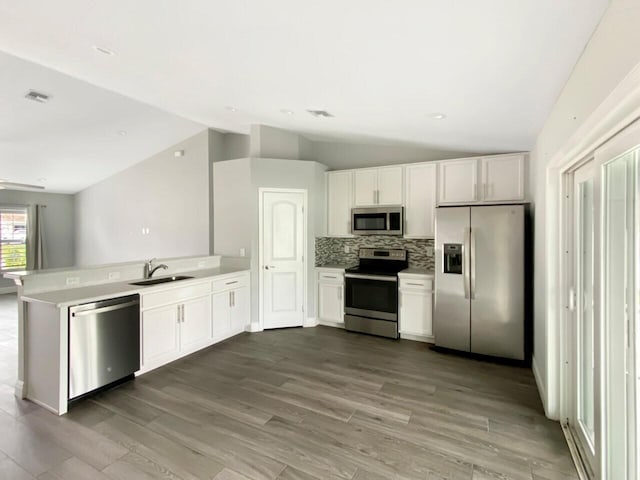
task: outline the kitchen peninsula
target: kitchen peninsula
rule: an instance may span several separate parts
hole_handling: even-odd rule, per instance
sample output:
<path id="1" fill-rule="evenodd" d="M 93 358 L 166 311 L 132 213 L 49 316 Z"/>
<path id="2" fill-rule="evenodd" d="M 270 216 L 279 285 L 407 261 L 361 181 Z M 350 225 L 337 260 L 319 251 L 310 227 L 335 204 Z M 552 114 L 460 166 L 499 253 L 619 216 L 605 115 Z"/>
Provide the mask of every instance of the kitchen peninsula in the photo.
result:
<path id="1" fill-rule="evenodd" d="M 35 272 L 12 272 L 4 275 L 18 284 L 19 306 L 19 369 L 16 395 L 30 400 L 54 413 L 61 415 L 67 413 L 70 397 L 69 355 L 72 346 L 70 334 L 76 317 L 70 316 L 70 309 L 75 306 L 126 297 L 135 310 L 134 317 L 139 323 L 139 350 L 139 368 L 134 375 L 139 375 L 244 331 L 250 323 L 250 277 L 248 259 L 214 256 L 162 259 L 167 266 L 159 278 L 167 281 L 150 285 L 138 285 L 143 276 L 144 262 L 133 262 L 74 269 L 64 269 Z M 111 371 L 111 367 L 97 360 L 96 354 L 87 356 L 86 364 L 79 369 L 85 378 L 100 377 L 102 373 L 94 370 L 102 368 Z M 95 326 L 81 341 L 102 346 L 97 336 L 107 334 Z M 101 311 L 113 311 L 116 307 L 102 307 Z M 86 351 L 92 346 L 82 345 Z M 133 332 L 138 334 L 136 325 Z"/>

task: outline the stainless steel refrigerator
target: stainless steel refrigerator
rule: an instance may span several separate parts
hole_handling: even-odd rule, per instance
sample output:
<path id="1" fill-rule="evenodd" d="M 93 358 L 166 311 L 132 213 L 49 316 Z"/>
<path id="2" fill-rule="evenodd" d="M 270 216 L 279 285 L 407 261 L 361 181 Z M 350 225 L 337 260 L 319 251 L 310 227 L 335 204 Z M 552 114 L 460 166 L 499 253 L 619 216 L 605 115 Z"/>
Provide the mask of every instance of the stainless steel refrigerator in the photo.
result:
<path id="1" fill-rule="evenodd" d="M 436 212 L 436 253 L 434 333 L 436 346 L 480 354 L 520 360 L 525 360 L 526 350 L 525 344 L 526 296 L 526 212 L 524 205 L 499 205 L 500 206 L 444 207 L 438 208 Z"/>

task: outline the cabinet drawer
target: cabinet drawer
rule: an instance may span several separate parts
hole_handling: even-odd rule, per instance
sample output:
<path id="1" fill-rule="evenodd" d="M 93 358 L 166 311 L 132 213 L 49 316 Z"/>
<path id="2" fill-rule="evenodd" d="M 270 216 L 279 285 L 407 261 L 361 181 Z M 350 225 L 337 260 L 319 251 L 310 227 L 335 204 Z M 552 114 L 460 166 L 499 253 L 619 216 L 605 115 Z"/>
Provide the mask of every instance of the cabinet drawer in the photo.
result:
<path id="1" fill-rule="evenodd" d="M 339 272 L 318 272 L 318 280 L 323 282 L 342 283 L 344 282 L 344 277 L 343 273 Z"/>
<path id="2" fill-rule="evenodd" d="M 246 286 L 249 286 L 249 274 L 243 274 L 216 280 L 212 281 L 212 292 L 218 292 L 229 289 L 233 289 Z"/>
<path id="3" fill-rule="evenodd" d="M 141 294 L 141 309 L 148 309 L 158 306 L 178 303 L 187 299 L 210 294 L 210 286 L 209 282 L 205 282 L 182 287 L 177 287 L 172 289 L 146 294 Z"/>
<path id="4" fill-rule="evenodd" d="M 419 279 L 413 278 L 400 278 L 400 289 L 412 289 L 433 290 L 433 280 L 430 278 Z"/>

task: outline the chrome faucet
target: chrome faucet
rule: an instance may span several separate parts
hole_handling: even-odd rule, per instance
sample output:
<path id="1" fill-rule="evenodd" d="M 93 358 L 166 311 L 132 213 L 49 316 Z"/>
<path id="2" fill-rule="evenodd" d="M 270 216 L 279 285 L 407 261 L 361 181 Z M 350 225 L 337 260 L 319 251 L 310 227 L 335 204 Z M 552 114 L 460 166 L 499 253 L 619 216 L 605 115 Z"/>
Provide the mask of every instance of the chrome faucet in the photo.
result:
<path id="1" fill-rule="evenodd" d="M 147 279 L 151 278 L 154 273 L 159 269 L 161 268 L 166 270 L 169 267 L 165 264 L 160 264 L 154 267 L 153 266 L 153 262 L 157 259 L 153 258 L 152 258 L 145 263 L 144 270 L 144 278 Z"/>

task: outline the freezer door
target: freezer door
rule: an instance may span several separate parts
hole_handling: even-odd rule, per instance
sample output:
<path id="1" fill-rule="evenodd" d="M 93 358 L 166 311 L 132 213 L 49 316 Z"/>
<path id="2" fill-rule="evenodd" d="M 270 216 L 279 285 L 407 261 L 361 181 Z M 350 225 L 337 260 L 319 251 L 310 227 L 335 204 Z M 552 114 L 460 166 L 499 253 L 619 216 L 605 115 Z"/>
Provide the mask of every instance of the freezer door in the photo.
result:
<path id="1" fill-rule="evenodd" d="M 470 294 L 468 245 L 470 237 L 470 207 L 448 207 L 436 209 L 436 255 L 434 327 L 435 345 L 442 347 L 465 351 L 470 351 Z"/>
<path id="2" fill-rule="evenodd" d="M 524 339 L 525 311 L 524 297 L 525 247 L 524 231 L 525 225 L 525 211 L 522 205 L 471 207 L 471 351 L 475 353 L 521 360 L 525 359 L 525 343 Z"/>

